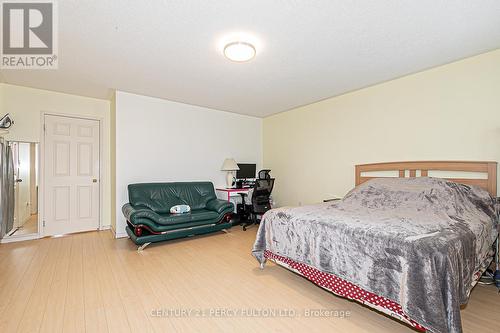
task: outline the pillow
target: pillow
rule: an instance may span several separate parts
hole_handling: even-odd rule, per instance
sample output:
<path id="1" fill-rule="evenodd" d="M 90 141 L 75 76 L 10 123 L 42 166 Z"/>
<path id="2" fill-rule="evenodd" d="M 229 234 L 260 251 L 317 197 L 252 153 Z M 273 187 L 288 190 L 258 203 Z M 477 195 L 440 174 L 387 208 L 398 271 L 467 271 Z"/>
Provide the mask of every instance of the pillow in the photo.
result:
<path id="1" fill-rule="evenodd" d="M 374 178 L 356 187 L 347 194 L 342 201 L 342 205 L 353 207 L 368 208 L 375 210 L 386 211 L 392 210 L 393 214 L 401 214 L 406 209 L 422 212 L 432 212 L 436 214 L 446 214 L 453 219 L 465 221 L 477 218 L 478 215 L 487 215 L 497 226 L 495 200 L 486 190 L 479 187 L 462 184 L 445 179 L 425 177 L 398 178 Z"/>
<path id="2" fill-rule="evenodd" d="M 170 208 L 170 213 L 173 214 L 179 214 L 188 213 L 192 210 L 191 209 L 189 205 L 176 205 Z"/>

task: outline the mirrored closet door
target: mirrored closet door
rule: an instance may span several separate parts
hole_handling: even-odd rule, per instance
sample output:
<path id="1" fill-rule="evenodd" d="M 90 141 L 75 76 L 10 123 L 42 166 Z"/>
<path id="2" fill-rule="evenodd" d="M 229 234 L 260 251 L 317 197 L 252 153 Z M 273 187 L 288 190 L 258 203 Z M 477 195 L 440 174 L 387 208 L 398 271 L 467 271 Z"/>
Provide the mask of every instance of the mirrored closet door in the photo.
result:
<path id="1" fill-rule="evenodd" d="M 5 233 L 5 237 L 19 237 L 29 235 L 38 234 L 38 187 L 39 173 L 38 162 L 39 156 L 38 147 L 38 143 L 30 142 L 18 142 L 10 141 L 7 148 L 13 159 L 7 154 L 6 159 L 7 164 L 12 163 L 12 171 L 7 174 L 7 181 L 13 185 L 13 200 L 2 200 L 3 205 L 2 210 L 13 211 L 6 216 L 12 216 L 4 223 Z"/>

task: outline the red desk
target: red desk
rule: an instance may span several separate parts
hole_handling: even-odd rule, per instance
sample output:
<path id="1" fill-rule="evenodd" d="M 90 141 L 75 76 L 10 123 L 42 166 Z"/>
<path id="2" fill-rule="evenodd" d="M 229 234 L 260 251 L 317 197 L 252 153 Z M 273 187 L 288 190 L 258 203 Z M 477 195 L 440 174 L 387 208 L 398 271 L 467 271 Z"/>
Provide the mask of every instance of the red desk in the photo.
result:
<path id="1" fill-rule="evenodd" d="M 232 202 L 231 198 L 240 198 L 239 192 L 240 193 L 246 193 L 253 188 L 249 187 L 245 187 L 243 188 L 216 188 L 217 194 L 217 195 L 220 199 L 226 200 L 230 202 Z M 234 206 L 234 212 L 236 212 L 236 210 L 237 202 L 233 202 Z"/>
<path id="2" fill-rule="evenodd" d="M 253 188 L 247 187 L 243 187 L 245 188 L 218 188 L 215 190 L 219 192 L 224 195 L 223 196 L 227 197 L 227 200 L 225 197 L 224 200 L 230 201 L 231 196 L 239 196 L 238 193 L 246 193 Z"/>

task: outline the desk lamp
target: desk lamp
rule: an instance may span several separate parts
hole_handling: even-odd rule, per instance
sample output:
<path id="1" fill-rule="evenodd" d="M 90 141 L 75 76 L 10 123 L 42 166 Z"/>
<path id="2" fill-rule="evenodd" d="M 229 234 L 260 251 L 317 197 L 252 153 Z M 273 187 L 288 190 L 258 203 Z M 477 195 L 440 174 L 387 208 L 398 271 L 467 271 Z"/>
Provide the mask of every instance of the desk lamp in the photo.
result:
<path id="1" fill-rule="evenodd" d="M 221 168 L 221 171 L 227 171 L 226 180 L 226 186 L 227 188 L 231 188 L 233 184 L 234 176 L 234 171 L 240 170 L 236 162 L 233 158 L 226 158 Z"/>

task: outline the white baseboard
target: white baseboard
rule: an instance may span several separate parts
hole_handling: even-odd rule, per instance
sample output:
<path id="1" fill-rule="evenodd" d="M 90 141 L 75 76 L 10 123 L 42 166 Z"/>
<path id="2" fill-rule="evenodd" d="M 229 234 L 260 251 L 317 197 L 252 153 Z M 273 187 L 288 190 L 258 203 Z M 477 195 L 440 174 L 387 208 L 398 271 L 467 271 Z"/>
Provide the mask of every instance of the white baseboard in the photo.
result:
<path id="1" fill-rule="evenodd" d="M 129 237 L 127 233 L 126 232 L 122 233 L 116 233 L 115 231 L 115 238 L 125 238 Z"/>
<path id="2" fill-rule="evenodd" d="M 113 233 L 115 237 L 115 239 L 121 238 L 125 238 L 129 237 L 127 233 L 125 232 L 117 232 L 115 228 L 112 226 L 110 226 L 110 228 Z"/>
<path id="3" fill-rule="evenodd" d="M 37 234 L 31 234 L 27 235 L 17 235 L 6 237 L 0 240 L 0 243 L 7 243 L 23 241 L 30 240 L 34 240 L 42 238 L 41 235 Z M 99 229 L 100 231 L 109 230 L 111 229 L 115 235 L 116 238 L 128 237 L 128 234 L 124 233 L 125 234 L 116 236 L 116 234 L 113 229 L 110 225 L 105 225 L 107 226 L 101 226 Z"/>

